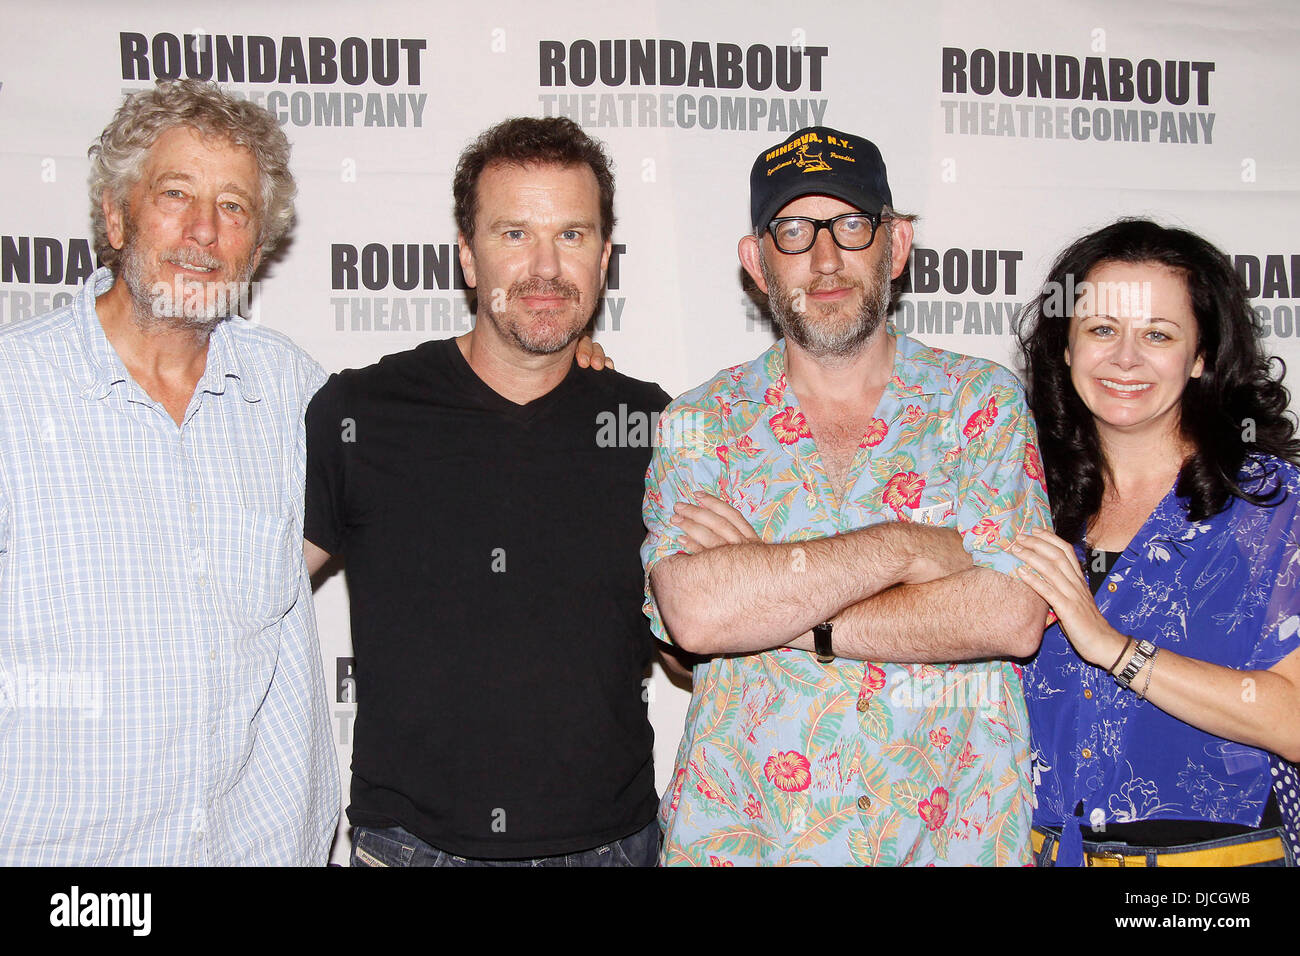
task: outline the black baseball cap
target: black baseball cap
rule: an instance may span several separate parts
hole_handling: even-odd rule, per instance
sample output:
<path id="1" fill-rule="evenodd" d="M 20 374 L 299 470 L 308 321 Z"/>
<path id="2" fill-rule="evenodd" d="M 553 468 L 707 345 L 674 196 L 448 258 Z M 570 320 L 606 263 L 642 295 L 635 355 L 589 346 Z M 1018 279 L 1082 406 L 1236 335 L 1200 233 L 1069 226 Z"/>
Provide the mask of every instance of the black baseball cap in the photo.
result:
<path id="1" fill-rule="evenodd" d="M 751 172 L 751 219 L 756 231 L 767 225 L 780 209 L 797 197 L 813 194 L 829 195 L 851 204 L 864 212 L 878 216 L 885 204 L 893 205 L 884 162 L 878 147 L 866 139 L 826 127 L 810 127 L 799 130 L 782 142 L 762 152 L 756 159 Z"/>

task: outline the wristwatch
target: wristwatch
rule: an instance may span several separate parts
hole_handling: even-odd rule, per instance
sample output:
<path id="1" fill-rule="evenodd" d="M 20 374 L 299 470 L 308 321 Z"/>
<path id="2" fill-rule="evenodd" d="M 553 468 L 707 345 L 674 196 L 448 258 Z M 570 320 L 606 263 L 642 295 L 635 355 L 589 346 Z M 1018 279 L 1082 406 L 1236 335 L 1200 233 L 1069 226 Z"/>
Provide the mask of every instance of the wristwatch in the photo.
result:
<path id="1" fill-rule="evenodd" d="M 1115 678 L 1116 682 L 1123 688 L 1130 689 L 1130 684 L 1132 680 L 1147 662 L 1156 652 L 1157 648 L 1153 643 L 1147 640 L 1137 641 L 1136 649 L 1127 664 Z"/>
<path id="2" fill-rule="evenodd" d="M 831 621 L 827 621 L 812 627 L 816 658 L 819 663 L 826 664 L 831 663 L 836 659 L 832 648 L 832 635 L 833 625 Z"/>

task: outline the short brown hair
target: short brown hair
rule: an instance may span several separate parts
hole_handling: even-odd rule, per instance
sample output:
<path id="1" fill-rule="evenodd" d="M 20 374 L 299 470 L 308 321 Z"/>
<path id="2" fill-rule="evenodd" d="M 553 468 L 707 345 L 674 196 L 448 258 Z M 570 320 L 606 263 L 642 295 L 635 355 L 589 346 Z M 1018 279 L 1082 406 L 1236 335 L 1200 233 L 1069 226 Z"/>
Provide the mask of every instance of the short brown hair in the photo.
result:
<path id="1" fill-rule="evenodd" d="M 587 165 L 592 171 L 598 183 L 602 239 L 609 240 L 615 224 L 613 208 L 614 180 L 611 161 L 603 145 L 587 135 L 577 123 L 565 117 L 516 117 L 504 121 L 483 132 L 460 156 L 453 182 L 456 225 L 467 241 L 473 238 L 477 203 L 477 182 L 483 171 L 492 164 L 516 165 L 543 164 L 564 166 Z"/>

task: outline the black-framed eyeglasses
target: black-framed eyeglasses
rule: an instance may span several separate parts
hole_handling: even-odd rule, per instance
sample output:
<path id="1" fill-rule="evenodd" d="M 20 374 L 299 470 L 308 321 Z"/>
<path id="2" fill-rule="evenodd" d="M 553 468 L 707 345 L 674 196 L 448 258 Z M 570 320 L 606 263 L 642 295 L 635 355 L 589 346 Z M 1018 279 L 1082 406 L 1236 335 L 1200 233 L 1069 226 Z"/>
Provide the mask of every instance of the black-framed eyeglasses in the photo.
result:
<path id="1" fill-rule="evenodd" d="M 853 212 L 827 219 L 815 219 L 803 217 L 784 217 L 771 220 L 766 227 L 780 252 L 793 255 L 807 252 L 815 244 L 819 230 L 828 229 L 836 246 L 845 251 L 860 251 L 870 247 L 883 218 L 863 212 Z"/>

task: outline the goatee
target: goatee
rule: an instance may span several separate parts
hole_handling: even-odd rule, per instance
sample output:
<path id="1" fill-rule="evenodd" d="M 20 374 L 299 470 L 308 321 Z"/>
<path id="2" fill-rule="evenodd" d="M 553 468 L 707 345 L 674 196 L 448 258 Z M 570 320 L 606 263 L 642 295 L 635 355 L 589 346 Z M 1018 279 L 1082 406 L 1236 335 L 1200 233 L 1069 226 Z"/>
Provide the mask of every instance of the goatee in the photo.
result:
<path id="1" fill-rule="evenodd" d="M 579 325 L 561 324 L 559 320 L 567 317 L 571 303 L 578 304 L 581 300 L 580 290 L 570 282 L 559 278 L 547 280 L 533 278 L 514 283 L 505 294 L 506 307 L 499 311 L 492 308 L 490 301 L 485 312 L 500 336 L 511 338 L 525 353 L 536 355 L 550 355 L 564 350 L 582 335 L 590 316 Z M 524 325 L 509 313 L 509 303 L 518 303 L 526 297 L 560 298 L 566 300 L 560 308 L 549 310 L 544 314 L 557 320 L 553 322 L 545 320 Z"/>

